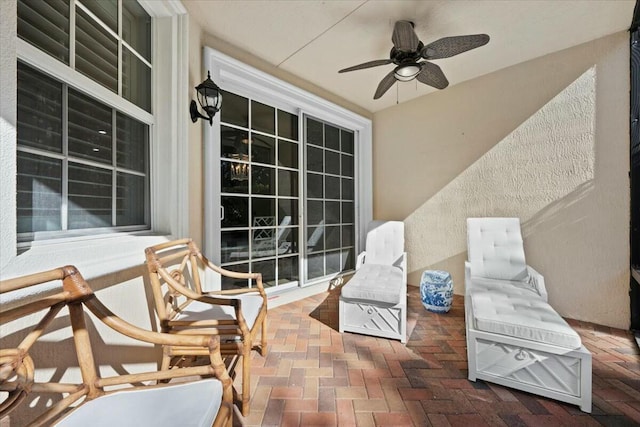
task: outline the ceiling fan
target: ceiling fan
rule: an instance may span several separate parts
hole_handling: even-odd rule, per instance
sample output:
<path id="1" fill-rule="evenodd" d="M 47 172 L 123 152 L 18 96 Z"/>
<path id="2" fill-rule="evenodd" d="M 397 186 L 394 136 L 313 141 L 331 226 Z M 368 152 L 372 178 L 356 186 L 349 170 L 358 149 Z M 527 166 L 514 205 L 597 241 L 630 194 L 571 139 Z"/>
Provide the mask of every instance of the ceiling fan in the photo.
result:
<path id="1" fill-rule="evenodd" d="M 447 58 L 484 45 L 489 42 L 490 36 L 482 34 L 446 37 L 426 45 L 420 41 L 414 30 L 414 22 L 402 20 L 395 23 L 392 38 L 393 46 L 390 52 L 390 59 L 374 60 L 339 70 L 340 73 L 369 68 L 393 63 L 397 66 L 381 80 L 374 95 L 374 100 L 379 98 L 397 81 L 409 81 L 415 78 L 420 82 L 439 89 L 444 89 L 450 84 L 439 66 L 427 60 Z"/>

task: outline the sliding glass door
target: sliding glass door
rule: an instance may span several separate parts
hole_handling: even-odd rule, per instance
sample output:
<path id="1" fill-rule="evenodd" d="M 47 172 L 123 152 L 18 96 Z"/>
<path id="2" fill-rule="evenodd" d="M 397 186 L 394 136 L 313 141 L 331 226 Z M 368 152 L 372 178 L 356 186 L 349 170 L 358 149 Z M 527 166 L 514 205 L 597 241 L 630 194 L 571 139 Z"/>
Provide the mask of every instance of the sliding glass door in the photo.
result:
<path id="1" fill-rule="evenodd" d="M 311 117 L 305 117 L 304 126 L 306 156 L 305 203 L 306 220 L 304 229 L 305 243 L 304 251 L 306 262 L 305 283 L 311 282 L 317 279 L 334 277 L 341 272 L 354 269 L 355 263 L 355 187 L 354 132 Z"/>
<path id="2" fill-rule="evenodd" d="M 220 141 L 220 204 L 221 208 L 220 261 L 225 268 L 233 271 L 262 273 L 265 287 L 275 287 L 282 284 L 298 282 L 299 272 L 299 147 L 298 116 L 229 92 L 223 95 L 225 106 L 221 112 Z M 242 288 L 248 286 L 247 281 L 223 278 L 222 289 Z"/>
<path id="3" fill-rule="evenodd" d="M 270 291 L 326 281 L 354 268 L 357 236 L 356 205 L 356 131 L 301 113 L 295 108 L 286 109 L 228 91 L 223 94 L 224 106 L 220 113 L 219 138 L 215 148 L 215 172 L 211 177 L 216 189 L 216 200 L 212 209 L 216 243 L 212 259 L 228 270 L 261 273 L 265 287 Z M 245 288 L 252 285 L 246 280 L 222 278 L 221 289 Z"/>

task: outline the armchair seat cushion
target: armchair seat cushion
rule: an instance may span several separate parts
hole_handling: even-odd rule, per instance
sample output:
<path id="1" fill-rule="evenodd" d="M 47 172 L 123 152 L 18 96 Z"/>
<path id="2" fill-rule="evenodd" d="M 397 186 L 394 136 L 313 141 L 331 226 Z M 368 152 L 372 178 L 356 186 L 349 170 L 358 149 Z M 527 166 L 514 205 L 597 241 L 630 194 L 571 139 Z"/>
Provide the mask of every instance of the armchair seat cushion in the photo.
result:
<path id="1" fill-rule="evenodd" d="M 140 390 L 123 391 L 103 396 L 84 403 L 60 421 L 55 423 L 55 427 L 84 427 L 89 425 L 97 427 L 118 426 L 151 425 L 159 427 L 176 425 L 200 427 L 211 426 L 222 401 L 222 387 L 220 381 L 213 379 L 206 379 L 197 382 L 178 384 L 165 387 Z"/>
<path id="2" fill-rule="evenodd" d="M 212 319 L 223 320 L 236 320 L 235 311 L 233 306 L 229 306 L 213 305 L 209 303 L 192 300 L 173 320 L 179 321 L 207 321 Z M 249 329 L 252 329 L 259 314 L 263 303 L 262 295 L 256 294 L 235 295 L 231 296 L 227 295 L 212 295 L 213 297 L 221 299 L 237 299 L 241 300 L 242 308 L 242 312 Z"/>
<path id="3" fill-rule="evenodd" d="M 348 299 L 355 299 L 369 301 L 374 301 L 378 303 L 387 303 L 393 305 L 397 304 L 404 300 L 406 292 L 403 292 L 403 273 L 401 269 L 392 265 L 372 264 L 364 264 L 356 272 L 349 282 L 343 286 L 341 293 L 342 297 Z"/>
<path id="4" fill-rule="evenodd" d="M 472 306 L 473 320 L 477 329 L 482 331 L 495 333 L 558 346 L 570 349 L 576 349 L 581 347 L 581 340 L 579 336 L 557 312 L 543 299 L 529 296 L 520 296 L 499 291 L 477 291 L 469 294 Z"/>

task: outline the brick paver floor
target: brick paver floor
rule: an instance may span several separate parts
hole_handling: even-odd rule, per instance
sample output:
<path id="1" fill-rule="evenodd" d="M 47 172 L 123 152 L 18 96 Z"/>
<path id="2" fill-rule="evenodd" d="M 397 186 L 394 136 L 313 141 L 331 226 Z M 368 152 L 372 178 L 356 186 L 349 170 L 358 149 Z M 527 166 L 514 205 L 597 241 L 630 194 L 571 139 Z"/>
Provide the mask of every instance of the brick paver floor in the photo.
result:
<path id="1" fill-rule="evenodd" d="M 252 394 L 250 415 L 243 418 L 236 413 L 234 424 L 238 426 L 463 426 L 640 426 L 640 352 L 630 332 L 577 321 L 568 320 L 581 336 L 584 344 L 593 353 L 593 411 L 589 416 L 577 407 L 482 381 L 468 382 L 467 377 L 463 297 L 455 296 L 451 312 L 439 315 L 426 311 L 420 301 L 418 288 L 409 286 L 408 342 L 405 346 L 398 341 L 355 334 L 338 332 L 338 289 L 269 310 L 269 353 L 265 358 L 254 354 L 252 361 Z"/>

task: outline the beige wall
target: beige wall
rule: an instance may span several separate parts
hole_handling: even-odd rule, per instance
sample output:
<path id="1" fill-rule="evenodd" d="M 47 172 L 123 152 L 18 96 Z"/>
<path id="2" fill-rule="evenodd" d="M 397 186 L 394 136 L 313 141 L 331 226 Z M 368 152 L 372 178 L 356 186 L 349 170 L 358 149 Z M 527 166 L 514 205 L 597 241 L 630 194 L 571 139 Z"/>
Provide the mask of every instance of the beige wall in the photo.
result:
<path id="1" fill-rule="evenodd" d="M 464 293 L 464 261 L 466 257 L 466 218 L 474 216 L 515 216 L 521 218 L 528 263 L 545 275 L 551 304 L 564 316 L 625 329 L 629 327 L 629 196 L 628 173 L 629 55 L 627 33 L 620 33 L 505 69 L 379 112 L 374 115 L 374 218 L 405 220 L 406 244 L 409 257 L 410 284 L 418 285 L 424 269 L 444 269 L 452 272 L 456 293 Z"/>

